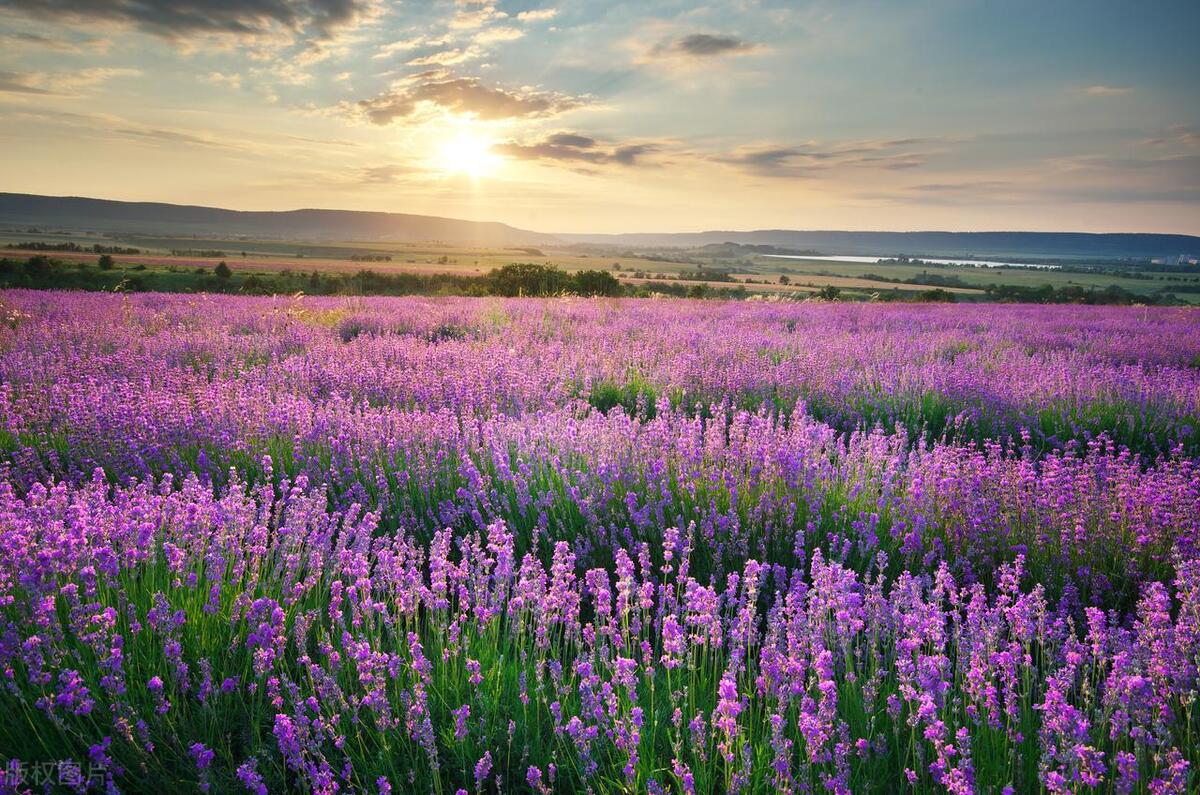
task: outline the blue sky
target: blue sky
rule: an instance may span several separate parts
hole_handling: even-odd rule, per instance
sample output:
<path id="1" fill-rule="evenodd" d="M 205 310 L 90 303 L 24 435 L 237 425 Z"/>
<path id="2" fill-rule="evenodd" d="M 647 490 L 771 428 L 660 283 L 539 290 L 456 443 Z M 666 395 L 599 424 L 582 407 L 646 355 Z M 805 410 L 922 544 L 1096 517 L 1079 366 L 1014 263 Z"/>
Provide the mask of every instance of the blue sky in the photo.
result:
<path id="1" fill-rule="evenodd" d="M 593 0 L 387 2 L 380 0 L 0 0 L 0 142 L 6 155 L 0 189 L 267 209 L 312 206 L 401 211 L 504 221 L 545 231 L 654 231 L 780 227 L 868 229 L 1051 229 L 1200 232 L 1200 2 L 914 0 L 910 2 L 600 2 Z"/>

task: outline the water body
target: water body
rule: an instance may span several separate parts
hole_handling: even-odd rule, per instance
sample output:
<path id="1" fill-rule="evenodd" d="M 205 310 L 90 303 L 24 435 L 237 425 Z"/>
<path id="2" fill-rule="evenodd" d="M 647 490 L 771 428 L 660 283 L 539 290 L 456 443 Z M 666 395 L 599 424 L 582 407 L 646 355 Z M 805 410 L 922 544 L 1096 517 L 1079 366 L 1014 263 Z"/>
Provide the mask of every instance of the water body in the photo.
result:
<path id="1" fill-rule="evenodd" d="M 920 257 L 920 261 L 935 264 L 954 265 L 970 267 L 985 267 L 989 268 L 1010 267 L 1049 270 L 1061 268 L 1059 265 L 1007 262 L 970 259 L 949 259 L 925 257 Z M 763 255 L 772 258 L 812 261 L 833 261 L 838 262 L 875 264 L 892 257 L 864 256 L 829 256 L 785 255 Z"/>

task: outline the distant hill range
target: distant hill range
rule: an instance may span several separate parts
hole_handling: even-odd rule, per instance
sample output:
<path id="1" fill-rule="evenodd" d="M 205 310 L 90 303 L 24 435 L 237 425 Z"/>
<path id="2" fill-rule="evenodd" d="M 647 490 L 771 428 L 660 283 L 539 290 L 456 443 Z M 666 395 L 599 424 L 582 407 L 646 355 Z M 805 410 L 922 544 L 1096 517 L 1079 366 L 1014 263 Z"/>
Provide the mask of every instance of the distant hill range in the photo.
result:
<path id="1" fill-rule="evenodd" d="M 539 233 L 495 222 L 479 222 L 411 214 L 312 209 L 287 211 L 251 212 L 207 207 L 9 193 L 0 193 L 0 227 L 62 228 L 110 233 L 326 241 L 442 242 L 486 246 L 587 244 L 629 249 L 701 246 L 726 243 L 838 255 L 899 255 L 1056 258 L 1144 258 L 1200 256 L 1200 236 L 1129 233 L 1113 234 L 1022 232 L 875 232 L 775 230 L 597 235 Z"/>
<path id="2" fill-rule="evenodd" d="M 759 230 L 755 231 L 716 231 L 668 234 L 558 235 L 563 241 L 634 249 L 657 247 L 694 247 L 725 243 L 762 246 L 766 245 L 789 250 L 812 251 L 837 255 L 888 256 L 899 255 L 1055 258 L 1142 258 L 1175 257 L 1181 255 L 1200 256 L 1200 237 L 1185 235 L 1129 233 L 965 232 L 885 232 Z"/>
<path id="3" fill-rule="evenodd" d="M 523 230 L 495 222 L 478 222 L 412 214 L 313 209 L 255 212 L 162 203 L 128 202 L 76 197 L 57 197 L 0 192 L 0 227 L 29 226 L 114 233 L 219 237 L 243 237 L 263 239 L 422 242 L 448 242 L 489 246 L 540 245 L 556 242 L 554 236 Z"/>

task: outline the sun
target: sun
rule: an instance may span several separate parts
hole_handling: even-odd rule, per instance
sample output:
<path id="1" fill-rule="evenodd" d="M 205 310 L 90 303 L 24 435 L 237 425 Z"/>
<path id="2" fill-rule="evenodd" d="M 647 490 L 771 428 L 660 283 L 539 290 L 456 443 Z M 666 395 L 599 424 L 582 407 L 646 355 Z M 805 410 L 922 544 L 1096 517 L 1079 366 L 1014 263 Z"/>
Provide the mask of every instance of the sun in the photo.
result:
<path id="1" fill-rule="evenodd" d="M 500 158 L 491 150 L 492 140 L 478 133 L 462 131 L 447 140 L 440 146 L 437 159 L 439 167 L 448 175 L 465 175 L 477 180 L 493 173 L 500 163 Z"/>

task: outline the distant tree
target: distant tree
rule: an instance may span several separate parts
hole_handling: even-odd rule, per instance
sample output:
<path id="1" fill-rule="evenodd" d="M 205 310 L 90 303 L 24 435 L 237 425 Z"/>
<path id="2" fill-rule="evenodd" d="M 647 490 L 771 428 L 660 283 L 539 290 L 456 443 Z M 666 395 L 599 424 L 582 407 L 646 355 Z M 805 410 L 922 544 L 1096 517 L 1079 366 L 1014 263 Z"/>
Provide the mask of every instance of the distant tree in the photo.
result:
<path id="1" fill-rule="evenodd" d="M 30 276 L 37 277 L 44 277 L 49 275 L 53 270 L 53 263 L 49 258 L 43 255 L 37 255 L 29 258 L 25 264 L 25 270 Z"/>
<path id="2" fill-rule="evenodd" d="M 778 280 L 779 284 L 784 285 L 788 285 L 790 282 L 790 278 L 786 275 L 781 275 Z"/>
<path id="3" fill-rule="evenodd" d="M 580 295 L 589 296 L 603 296 L 610 297 L 622 295 L 621 284 L 612 274 L 601 270 L 584 270 L 573 275 L 572 282 L 572 291 Z"/>
<path id="4" fill-rule="evenodd" d="M 534 263 L 514 263 L 492 270 L 487 277 L 490 289 L 493 294 L 507 297 L 524 296 L 544 296 L 561 294 L 570 290 L 572 277 L 555 267 Z"/>
<path id="5" fill-rule="evenodd" d="M 102 270 L 107 271 L 113 269 L 115 265 L 113 257 L 109 254 L 102 254 L 98 260 L 98 267 Z"/>
<path id="6" fill-rule="evenodd" d="M 224 260 L 221 260 L 214 270 L 214 275 L 221 279 L 229 279 L 232 275 L 232 271 Z"/>
<path id="7" fill-rule="evenodd" d="M 837 287 L 832 285 L 828 285 L 824 287 L 816 294 L 819 299 L 829 301 L 835 301 L 839 300 L 840 294 L 840 289 Z"/>

